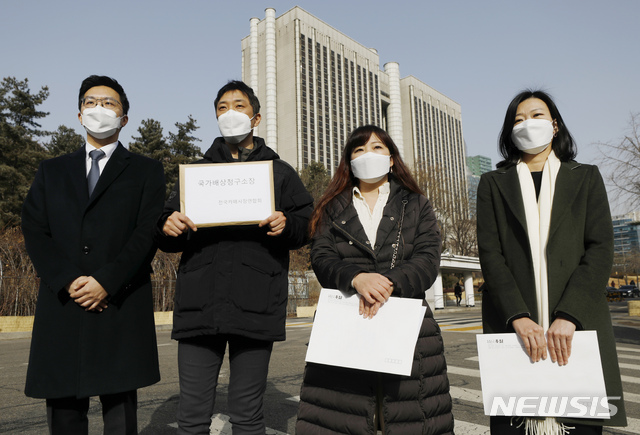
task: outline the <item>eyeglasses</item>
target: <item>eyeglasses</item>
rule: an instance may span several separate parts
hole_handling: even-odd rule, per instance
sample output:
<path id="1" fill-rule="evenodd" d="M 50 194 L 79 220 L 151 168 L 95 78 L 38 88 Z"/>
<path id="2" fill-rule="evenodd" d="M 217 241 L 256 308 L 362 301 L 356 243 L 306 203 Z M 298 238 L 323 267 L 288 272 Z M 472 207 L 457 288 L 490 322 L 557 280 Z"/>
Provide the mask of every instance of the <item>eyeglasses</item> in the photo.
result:
<path id="1" fill-rule="evenodd" d="M 85 108 L 92 108 L 96 107 L 99 102 L 103 107 L 107 109 L 115 110 L 119 106 L 123 106 L 118 100 L 108 97 L 101 98 L 89 97 L 84 97 L 81 101 Z"/>

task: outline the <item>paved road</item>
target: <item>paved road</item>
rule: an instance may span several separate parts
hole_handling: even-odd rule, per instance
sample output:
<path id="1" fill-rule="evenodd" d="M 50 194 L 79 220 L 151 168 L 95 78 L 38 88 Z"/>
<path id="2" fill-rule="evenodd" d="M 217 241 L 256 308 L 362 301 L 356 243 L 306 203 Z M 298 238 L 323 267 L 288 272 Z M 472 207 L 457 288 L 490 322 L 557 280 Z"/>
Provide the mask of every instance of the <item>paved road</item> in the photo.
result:
<path id="1" fill-rule="evenodd" d="M 443 331 L 456 421 L 456 434 L 488 434 L 488 417 L 483 415 L 475 336 L 481 332 L 480 313 L 478 307 L 465 309 L 448 309 L 436 312 L 436 317 Z M 267 424 L 270 434 L 294 434 L 299 391 L 304 365 L 304 356 L 311 328 L 310 319 L 293 319 L 288 322 L 286 342 L 276 343 L 271 363 L 265 406 Z M 22 393 L 28 357 L 29 338 L 0 339 L 0 433 L 38 435 L 46 433 L 44 401 L 26 398 Z M 169 330 L 157 331 L 162 380 L 155 385 L 139 391 L 139 426 L 141 434 L 174 434 L 178 392 L 177 365 L 177 344 L 170 339 Z M 605 433 L 614 434 L 640 433 L 640 319 L 626 317 L 626 303 L 611 304 L 628 414 L 631 425 L 624 429 L 605 429 Z M 228 365 L 222 368 L 215 415 L 212 424 L 212 434 L 231 434 L 226 405 L 228 376 Z M 91 434 L 102 434 L 102 429 L 99 401 L 93 400 L 90 411 Z"/>

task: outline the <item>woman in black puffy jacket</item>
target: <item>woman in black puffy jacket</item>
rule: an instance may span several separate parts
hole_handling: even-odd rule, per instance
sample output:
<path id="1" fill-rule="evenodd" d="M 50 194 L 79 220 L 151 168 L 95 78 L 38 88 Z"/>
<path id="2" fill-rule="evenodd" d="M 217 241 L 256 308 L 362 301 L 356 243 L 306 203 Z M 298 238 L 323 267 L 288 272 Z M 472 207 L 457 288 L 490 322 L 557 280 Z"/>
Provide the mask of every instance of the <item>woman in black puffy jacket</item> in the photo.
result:
<path id="1" fill-rule="evenodd" d="M 313 242 L 311 255 L 313 268 L 322 287 L 360 294 L 360 315 L 373 318 L 390 296 L 422 299 L 437 277 L 440 258 L 441 238 L 435 215 L 428 199 L 424 196 L 402 161 L 396 146 L 385 131 L 375 126 L 364 126 L 353 131 L 347 142 L 340 164 L 327 190 L 316 207 L 310 225 Z M 410 377 L 310 363 L 306 366 L 296 429 L 298 435 L 337 433 L 374 434 L 378 428 L 385 434 L 440 434 L 453 433 L 453 419 L 442 336 L 428 306 L 417 342 Z"/>

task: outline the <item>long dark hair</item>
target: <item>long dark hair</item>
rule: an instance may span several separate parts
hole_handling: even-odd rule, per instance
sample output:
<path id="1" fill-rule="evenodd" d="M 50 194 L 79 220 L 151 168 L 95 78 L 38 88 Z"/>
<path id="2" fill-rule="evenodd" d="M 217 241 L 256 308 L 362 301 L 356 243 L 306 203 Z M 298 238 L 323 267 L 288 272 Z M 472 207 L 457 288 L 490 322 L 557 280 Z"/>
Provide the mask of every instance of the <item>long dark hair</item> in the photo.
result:
<path id="1" fill-rule="evenodd" d="M 506 113 L 502 129 L 499 136 L 498 143 L 499 151 L 504 160 L 497 164 L 497 168 L 511 164 L 515 164 L 520 160 L 522 153 L 513 142 L 511 136 L 515 121 L 518 105 L 529 98 L 536 98 L 541 100 L 547 105 L 552 119 L 556 120 L 557 132 L 552 142 L 552 149 L 560 161 L 565 162 L 575 159 L 577 152 L 577 148 L 573 138 L 566 126 L 554 102 L 549 94 L 541 90 L 526 89 L 515 96 L 509 105 Z"/>
<path id="2" fill-rule="evenodd" d="M 387 132 L 379 127 L 372 125 L 366 125 L 357 128 L 351 133 L 345 145 L 339 165 L 325 192 L 316 205 L 310 220 L 310 235 L 313 236 L 317 230 L 321 222 L 326 206 L 337 196 L 345 190 L 357 185 L 357 180 L 353 175 L 351 168 L 351 155 L 354 149 L 367 143 L 373 134 L 388 148 L 393 159 L 392 176 L 405 188 L 415 193 L 422 194 L 421 190 L 412 176 L 409 170 L 402 160 L 397 147 Z"/>

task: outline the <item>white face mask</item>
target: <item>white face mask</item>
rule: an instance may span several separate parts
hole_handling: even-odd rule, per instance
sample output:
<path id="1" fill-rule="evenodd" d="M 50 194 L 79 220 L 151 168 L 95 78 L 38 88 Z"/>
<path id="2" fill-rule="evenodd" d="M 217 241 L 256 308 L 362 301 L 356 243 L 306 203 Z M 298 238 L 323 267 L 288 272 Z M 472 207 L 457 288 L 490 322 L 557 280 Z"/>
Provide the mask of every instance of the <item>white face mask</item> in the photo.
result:
<path id="1" fill-rule="evenodd" d="M 222 135 L 227 143 L 235 144 L 239 143 L 247 137 L 252 130 L 251 123 L 252 118 L 250 118 L 245 114 L 231 109 L 218 117 L 218 124 L 221 135 Z"/>
<path id="2" fill-rule="evenodd" d="M 368 152 L 351 161 L 351 168 L 354 175 L 358 179 L 367 183 L 375 183 L 383 179 L 389 172 L 391 166 L 390 163 L 390 156 L 372 152 Z"/>
<path id="3" fill-rule="evenodd" d="M 95 106 L 97 107 L 85 109 L 82 113 L 82 124 L 91 136 L 97 139 L 104 139 L 110 137 L 120 130 L 122 117 L 118 117 L 114 111 L 105 108 L 100 105 Z"/>
<path id="4" fill-rule="evenodd" d="M 527 119 L 513 127 L 511 137 L 513 142 L 520 151 L 530 154 L 537 154 L 545 150 L 552 141 L 554 133 L 554 128 L 551 121 L 544 119 Z"/>

